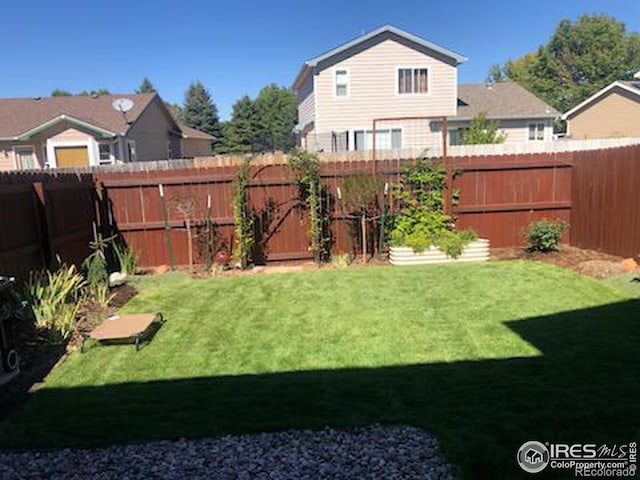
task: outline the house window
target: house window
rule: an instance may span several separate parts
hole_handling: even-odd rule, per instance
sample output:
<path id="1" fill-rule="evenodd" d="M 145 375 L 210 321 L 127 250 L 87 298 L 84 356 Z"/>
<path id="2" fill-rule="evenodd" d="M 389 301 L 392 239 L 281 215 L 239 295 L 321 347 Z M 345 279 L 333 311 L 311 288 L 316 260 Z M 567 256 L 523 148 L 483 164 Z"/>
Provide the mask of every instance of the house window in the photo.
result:
<path id="1" fill-rule="evenodd" d="M 112 164 L 113 163 L 111 151 L 111 145 L 108 143 L 99 143 L 98 146 L 99 160 L 99 164 L 102 165 Z"/>
<path id="2" fill-rule="evenodd" d="M 127 157 L 127 161 L 131 162 L 135 162 L 137 160 L 136 149 L 136 144 L 134 140 L 127 140 L 126 143 Z"/>
<path id="3" fill-rule="evenodd" d="M 545 127 L 544 123 L 539 123 L 535 124 L 529 124 L 529 133 L 528 138 L 530 141 L 539 140 L 544 140 L 544 131 Z"/>
<path id="4" fill-rule="evenodd" d="M 398 128 L 396 129 L 388 129 L 376 130 L 376 150 L 402 149 L 402 129 Z M 373 134 L 372 130 L 358 130 L 354 132 L 354 149 L 358 151 L 372 150 L 373 146 Z"/>
<path id="5" fill-rule="evenodd" d="M 167 146 L 167 158 L 169 159 L 173 159 L 173 148 L 172 141 L 168 139 L 166 144 Z"/>
<path id="6" fill-rule="evenodd" d="M 335 70 L 335 95 L 338 97 L 344 97 L 348 96 L 348 92 L 349 76 L 348 71 L 343 69 Z"/>
<path id="7" fill-rule="evenodd" d="M 428 86 L 429 82 L 428 77 L 428 68 L 400 68 L 398 71 L 398 94 L 424 94 L 428 93 Z"/>
<path id="8" fill-rule="evenodd" d="M 331 132 L 331 151 L 335 153 L 340 152 L 349 151 L 349 131 L 337 132 L 333 131 L 335 132 Z"/>
<path id="9" fill-rule="evenodd" d="M 14 153 L 18 169 L 32 169 L 36 168 L 36 161 L 34 148 L 30 146 L 26 147 L 18 147 L 14 149 Z"/>
<path id="10" fill-rule="evenodd" d="M 463 145 L 464 143 L 464 135 L 467 129 L 463 128 L 458 128 L 460 129 L 455 129 L 449 130 L 449 144 L 452 145 Z"/>

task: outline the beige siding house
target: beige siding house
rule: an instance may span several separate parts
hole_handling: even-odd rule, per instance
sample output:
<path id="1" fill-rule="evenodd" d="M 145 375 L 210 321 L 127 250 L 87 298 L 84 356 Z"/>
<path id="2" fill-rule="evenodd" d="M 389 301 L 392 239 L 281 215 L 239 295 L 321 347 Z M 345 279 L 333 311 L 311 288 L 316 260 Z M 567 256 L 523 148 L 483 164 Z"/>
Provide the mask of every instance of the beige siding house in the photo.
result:
<path id="1" fill-rule="evenodd" d="M 467 59 L 454 52 L 392 26 L 386 25 L 305 62 L 293 84 L 299 103 L 299 122 L 297 130 L 301 146 L 310 150 L 321 151 L 370 150 L 375 145 L 375 149 L 422 149 L 436 146 L 442 143 L 443 117 L 453 121 L 449 143 L 458 143 L 459 135 L 476 113 L 485 112 L 488 117 L 497 121 L 507 137 L 507 141 L 529 141 L 530 131 L 534 140 L 551 140 L 553 120 L 558 113 L 518 85 L 511 83 L 499 84 L 490 89 L 483 85 L 457 85 L 457 67 Z M 376 134 L 374 140 L 373 129 L 374 119 Z M 501 101 L 506 93 L 510 98 Z"/>
<path id="2" fill-rule="evenodd" d="M 567 121 L 567 136 L 576 139 L 614 138 L 625 137 L 640 137 L 640 78 L 635 81 L 620 81 L 614 82 L 564 114 L 563 118 Z"/>
<path id="3" fill-rule="evenodd" d="M 184 143 L 188 152 L 210 154 L 213 137 L 192 129 L 186 132 L 176 123 L 156 93 L 133 95 L 112 95 L 35 98 L 0 99 L 0 170 L 58 168 L 97 166 L 118 163 L 172 159 L 186 156 L 183 150 Z M 119 111 L 116 106 L 126 104 L 125 111 Z"/>

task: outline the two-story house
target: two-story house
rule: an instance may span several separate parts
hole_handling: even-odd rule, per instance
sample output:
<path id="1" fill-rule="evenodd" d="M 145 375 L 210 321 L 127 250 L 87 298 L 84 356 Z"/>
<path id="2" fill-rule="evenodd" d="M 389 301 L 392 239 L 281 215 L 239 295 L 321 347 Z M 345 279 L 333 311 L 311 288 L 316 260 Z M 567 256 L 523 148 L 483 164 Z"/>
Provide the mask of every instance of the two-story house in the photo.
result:
<path id="1" fill-rule="evenodd" d="M 458 85 L 458 66 L 467 60 L 464 56 L 392 26 L 386 25 L 305 62 L 293 83 L 299 102 L 299 121 L 297 129 L 301 147 L 316 151 L 336 151 L 369 150 L 375 145 L 375 149 L 420 149 L 439 146 L 442 142 L 443 118 L 448 118 L 448 143 L 460 143 L 461 133 L 475 115 L 480 113 L 497 122 L 509 142 L 552 140 L 552 123 L 559 113 L 514 82 L 507 82 L 490 85 Z M 376 135 L 373 139 L 374 119 Z"/>

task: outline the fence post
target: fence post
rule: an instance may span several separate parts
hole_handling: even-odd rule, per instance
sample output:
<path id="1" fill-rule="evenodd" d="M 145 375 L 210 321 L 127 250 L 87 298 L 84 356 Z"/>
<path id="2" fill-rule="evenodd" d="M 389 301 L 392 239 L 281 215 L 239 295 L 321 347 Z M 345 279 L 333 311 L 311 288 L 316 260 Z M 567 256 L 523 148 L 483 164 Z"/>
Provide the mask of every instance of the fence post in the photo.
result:
<path id="1" fill-rule="evenodd" d="M 47 207 L 45 189 L 43 182 L 33 182 L 33 189 L 36 195 L 36 199 L 34 199 L 34 205 L 37 216 L 36 220 L 39 237 L 41 255 L 44 267 L 48 268 L 51 264 L 55 256 L 53 241 L 51 237 L 52 231 L 50 218 Z"/>

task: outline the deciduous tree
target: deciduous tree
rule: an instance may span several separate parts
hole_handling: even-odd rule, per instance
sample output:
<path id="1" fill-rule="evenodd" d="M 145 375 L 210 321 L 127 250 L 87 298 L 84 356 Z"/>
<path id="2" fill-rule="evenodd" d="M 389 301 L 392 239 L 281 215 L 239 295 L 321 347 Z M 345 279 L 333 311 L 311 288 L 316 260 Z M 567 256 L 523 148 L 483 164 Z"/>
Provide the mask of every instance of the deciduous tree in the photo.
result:
<path id="1" fill-rule="evenodd" d="M 640 68 L 640 34 L 627 32 L 625 24 L 607 15 L 584 15 L 576 21 L 562 20 L 547 43 L 535 51 L 517 59 L 506 62 L 503 71 L 509 79 L 516 81 L 561 112 L 568 110 L 608 84 L 616 80 L 630 79 L 635 71 Z M 490 74 L 495 72 L 493 66 Z"/>
<path id="2" fill-rule="evenodd" d="M 490 144 L 503 143 L 507 137 L 499 132 L 497 122 L 486 119 L 486 114 L 480 113 L 474 117 L 470 123 L 468 128 L 464 133 L 462 139 L 462 143 L 467 145 L 476 144 Z"/>

